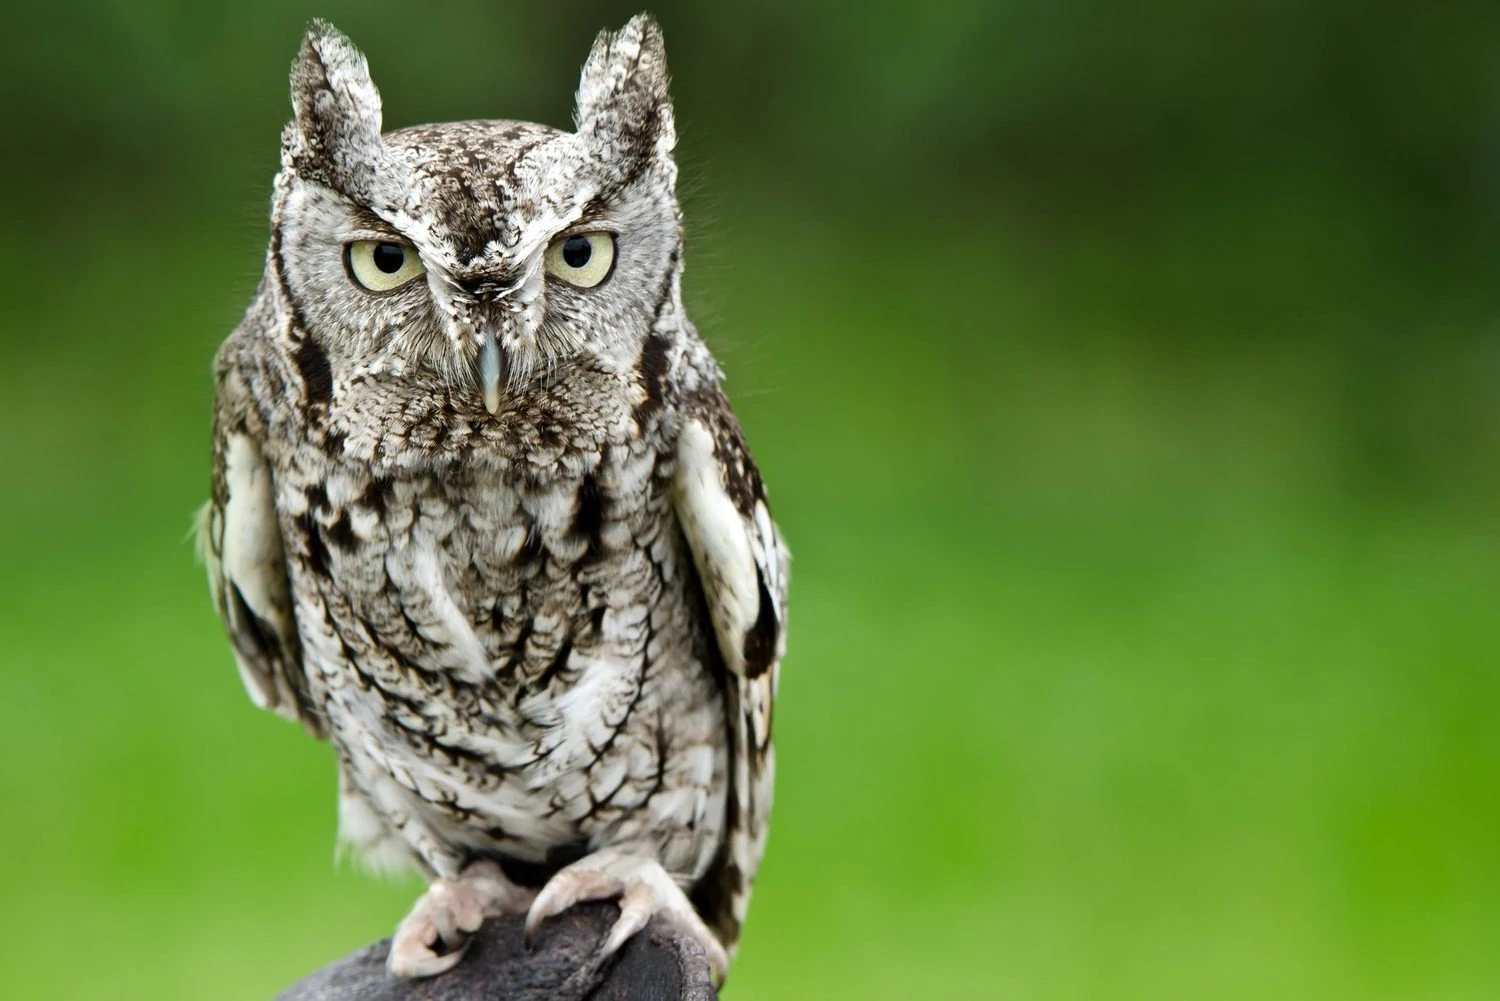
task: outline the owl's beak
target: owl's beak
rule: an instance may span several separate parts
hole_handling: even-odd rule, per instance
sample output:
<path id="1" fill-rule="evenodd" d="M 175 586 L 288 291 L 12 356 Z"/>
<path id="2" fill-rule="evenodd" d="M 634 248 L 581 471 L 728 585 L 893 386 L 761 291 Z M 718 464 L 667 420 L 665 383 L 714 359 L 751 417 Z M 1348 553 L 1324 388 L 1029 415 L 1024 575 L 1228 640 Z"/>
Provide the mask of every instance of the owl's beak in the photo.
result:
<path id="1" fill-rule="evenodd" d="M 498 332 L 492 329 L 487 334 L 480 358 L 480 380 L 486 409 L 492 415 L 497 413 L 500 403 L 500 388 L 506 377 L 504 356 L 498 343 Z"/>

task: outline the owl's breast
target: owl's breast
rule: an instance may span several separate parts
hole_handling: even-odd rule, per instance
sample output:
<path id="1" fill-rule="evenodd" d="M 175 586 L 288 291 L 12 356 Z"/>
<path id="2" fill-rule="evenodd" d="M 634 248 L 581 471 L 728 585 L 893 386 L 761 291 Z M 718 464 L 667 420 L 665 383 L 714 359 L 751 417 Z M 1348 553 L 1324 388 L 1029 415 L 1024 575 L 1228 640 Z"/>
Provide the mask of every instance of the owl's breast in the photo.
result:
<path id="1" fill-rule="evenodd" d="M 310 686 L 322 701 L 336 741 L 431 806 L 449 837 L 484 847 L 499 843 L 516 856 L 541 855 L 607 823 L 616 825 L 663 792 L 663 775 L 675 775 L 673 800 L 657 810 L 682 815 L 680 828 L 712 832 L 713 789 L 724 768 L 722 698 L 708 665 L 712 646 L 669 495 L 671 460 L 640 441 L 605 444 L 594 462 L 544 480 L 485 461 L 455 465 L 445 475 L 380 473 L 360 463 L 340 463 L 317 477 L 299 476 L 294 462 L 278 486 Z"/>

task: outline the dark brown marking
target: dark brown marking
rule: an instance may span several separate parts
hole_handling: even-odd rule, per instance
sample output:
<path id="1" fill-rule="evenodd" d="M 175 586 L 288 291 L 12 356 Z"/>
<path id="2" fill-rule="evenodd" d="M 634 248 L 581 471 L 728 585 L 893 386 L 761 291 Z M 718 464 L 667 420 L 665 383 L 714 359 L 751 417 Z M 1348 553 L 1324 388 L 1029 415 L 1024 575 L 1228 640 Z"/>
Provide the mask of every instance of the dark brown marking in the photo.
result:
<path id="1" fill-rule="evenodd" d="M 379 476 L 374 476 L 371 480 L 361 498 L 361 503 L 369 507 L 382 516 L 386 513 L 388 500 L 392 490 L 392 484 L 389 479 Z"/>
<path id="2" fill-rule="evenodd" d="M 599 553 L 602 548 L 601 534 L 604 518 L 604 499 L 597 480 L 593 474 L 588 473 L 578 489 L 575 514 L 572 530 L 575 535 L 583 538 L 588 543 L 584 559 Z"/>
<path id="3" fill-rule="evenodd" d="M 472 297 L 484 299 L 494 298 L 513 289 L 519 277 L 513 274 L 497 273 L 457 279 L 457 284 Z"/>
<path id="4" fill-rule="evenodd" d="M 248 657 L 261 657 L 272 660 L 277 658 L 280 645 L 275 629 L 251 609 L 237 584 L 229 581 L 229 594 L 232 604 L 231 620 L 245 627 L 235 635 L 236 645 L 241 647 L 241 652 Z M 247 641 L 252 649 L 244 650 L 241 640 Z"/>
<path id="5" fill-rule="evenodd" d="M 681 231 L 679 226 L 678 235 L 679 239 L 672 249 L 653 311 L 652 331 L 660 330 L 660 321 L 665 308 L 672 299 L 673 285 L 681 255 Z"/>
<path id="6" fill-rule="evenodd" d="M 311 570 L 321 576 L 326 577 L 330 576 L 330 554 L 321 534 L 317 521 L 310 511 L 301 518 L 303 532 L 306 540 L 308 563 Z"/>
<path id="7" fill-rule="evenodd" d="M 310 337 L 305 337 L 296 351 L 295 359 L 306 389 L 306 403 L 311 404 L 328 404 L 332 398 L 332 375 L 328 357 L 322 348 Z"/>
<path id="8" fill-rule="evenodd" d="M 743 646 L 744 667 L 747 677 L 754 679 L 764 674 L 774 661 L 777 643 L 778 627 L 773 601 L 763 575 L 757 567 L 757 577 L 759 600 L 757 619 L 745 636 Z"/>
<path id="9" fill-rule="evenodd" d="M 704 403 L 705 414 L 714 433 L 714 449 L 722 474 L 722 481 L 735 507 L 745 518 L 753 520 L 757 504 L 765 500 L 764 484 L 751 456 L 742 432 L 721 389 L 716 387 Z"/>
<path id="10" fill-rule="evenodd" d="M 328 541 L 338 548 L 346 552 L 355 548 L 359 541 L 353 531 L 348 512 L 345 510 L 340 512 L 339 516 L 328 528 L 326 533 Z"/>
<path id="11" fill-rule="evenodd" d="M 516 639 L 511 645 L 511 654 L 507 666 L 507 670 L 515 670 L 524 663 L 526 655 L 526 648 L 533 631 L 533 621 L 528 618 L 523 620 Z M 516 702 L 528 691 L 525 685 L 518 685 L 516 689 Z"/>
<path id="12" fill-rule="evenodd" d="M 670 344 L 665 336 L 653 332 L 645 341 L 637 367 L 639 378 L 645 397 L 635 408 L 636 420 L 641 422 L 660 411 L 663 405 L 665 380 L 668 369 L 667 350 Z"/>
<path id="13" fill-rule="evenodd" d="M 292 295 L 286 276 L 286 266 L 283 253 L 281 228 L 273 228 L 271 239 L 271 256 L 275 266 L 275 279 L 281 302 L 290 310 L 293 330 L 298 332 L 307 331 L 307 326 L 295 299 Z"/>
<path id="14" fill-rule="evenodd" d="M 643 806 L 665 789 L 668 750 L 666 734 L 666 726 L 661 712 L 658 709 L 656 726 L 653 736 L 653 749 L 656 765 L 651 786 L 639 802 Z M 696 830 L 697 822 L 696 817 L 691 817 L 688 823 L 689 830 Z"/>
<path id="15" fill-rule="evenodd" d="M 572 650 L 572 636 L 565 638 L 552 660 L 537 680 L 535 687 L 539 689 L 546 688 L 557 675 L 566 669 Z"/>
<path id="16" fill-rule="evenodd" d="M 518 561 L 523 564 L 534 563 L 540 556 L 543 550 L 543 546 L 540 534 L 535 525 L 528 525 L 527 533 L 522 547 L 518 555 Z"/>

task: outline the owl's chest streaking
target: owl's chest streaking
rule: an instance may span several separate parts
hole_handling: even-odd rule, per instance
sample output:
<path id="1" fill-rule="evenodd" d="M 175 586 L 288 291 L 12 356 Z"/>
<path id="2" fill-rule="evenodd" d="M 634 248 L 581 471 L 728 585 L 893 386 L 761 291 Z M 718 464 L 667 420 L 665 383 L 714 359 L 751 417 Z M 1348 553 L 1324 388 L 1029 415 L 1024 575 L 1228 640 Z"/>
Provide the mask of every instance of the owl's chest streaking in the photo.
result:
<path id="1" fill-rule="evenodd" d="M 641 840 L 660 852 L 668 870 L 695 877 L 709 865 L 722 835 L 727 752 L 721 679 L 714 673 L 710 631 L 670 497 L 671 458 L 630 423 L 604 415 L 594 426 L 530 421 L 506 429 L 506 448 L 494 448 L 495 429 L 455 419 L 441 428 L 417 421 L 404 429 L 407 451 L 390 446 L 391 427 L 340 421 L 337 411 L 312 421 L 273 463 L 309 696 L 322 710 L 350 781 L 427 866 L 440 873 L 479 853 L 543 864 L 587 846 Z M 557 448 L 544 468 L 535 461 L 537 448 Z"/>

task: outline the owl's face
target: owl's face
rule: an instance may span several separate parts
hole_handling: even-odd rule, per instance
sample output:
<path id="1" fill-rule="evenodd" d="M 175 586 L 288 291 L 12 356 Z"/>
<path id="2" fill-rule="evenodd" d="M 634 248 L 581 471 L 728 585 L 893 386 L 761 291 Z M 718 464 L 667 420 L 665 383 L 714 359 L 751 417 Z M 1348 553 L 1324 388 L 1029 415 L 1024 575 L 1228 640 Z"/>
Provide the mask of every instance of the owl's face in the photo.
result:
<path id="1" fill-rule="evenodd" d="M 661 34 L 650 20 L 638 17 L 618 33 L 601 35 L 585 65 L 579 90 L 576 133 L 510 121 L 475 121 L 403 129 L 382 136 L 380 101 L 362 54 L 330 25 L 314 22 L 292 73 L 295 119 L 285 129 L 269 265 L 304 329 L 361 377 L 397 379 L 418 371 L 434 372 L 495 414 L 507 392 L 579 361 L 610 371 L 629 371 L 663 303 L 675 297 L 680 257 L 679 211 L 675 198 L 674 132 Z"/>

